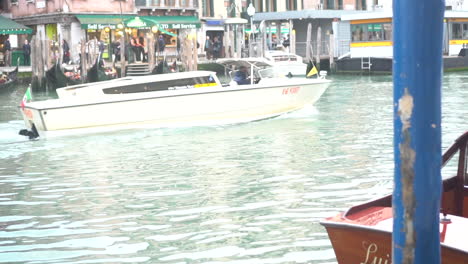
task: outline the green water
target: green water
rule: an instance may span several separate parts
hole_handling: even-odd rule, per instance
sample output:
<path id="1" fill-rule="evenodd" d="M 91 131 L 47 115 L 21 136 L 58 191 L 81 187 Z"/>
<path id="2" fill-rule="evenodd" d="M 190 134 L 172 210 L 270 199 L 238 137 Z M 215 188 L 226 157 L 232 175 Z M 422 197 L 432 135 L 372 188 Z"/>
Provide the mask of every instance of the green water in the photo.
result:
<path id="1" fill-rule="evenodd" d="M 357 203 L 391 193 L 393 164 L 392 129 L 392 81 L 390 76 L 331 76 L 334 82 L 315 106 L 279 118 L 231 126 L 123 131 L 110 133 L 29 141 L 16 134 L 23 126 L 18 106 L 26 87 L 22 85 L 0 94 L 0 263 L 230 263 L 241 264 L 274 263 L 336 263 L 335 257 L 326 233 L 319 221 Z M 468 105 L 468 73 L 452 73 L 445 76 L 443 91 L 443 144 L 444 148 L 467 129 Z M 36 98 L 46 98 L 47 94 L 35 94 Z"/>

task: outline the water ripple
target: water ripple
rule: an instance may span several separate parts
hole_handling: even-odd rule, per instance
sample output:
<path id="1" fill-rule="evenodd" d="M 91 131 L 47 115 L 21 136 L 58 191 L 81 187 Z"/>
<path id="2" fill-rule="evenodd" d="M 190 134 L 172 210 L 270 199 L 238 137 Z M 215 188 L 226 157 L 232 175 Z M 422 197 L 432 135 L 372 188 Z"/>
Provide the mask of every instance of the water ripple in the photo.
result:
<path id="1" fill-rule="evenodd" d="M 334 76 L 335 82 L 314 107 L 273 119 L 231 126 L 139 130 L 31 141 L 19 137 L 16 132 L 24 126 L 16 107 L 24 91 L 0 98 L 0 105 L 8 106 L 0 114 L 0 263 L 56 264 L 119 263 L 215 263 L 244 264 L 297 263 L 330 264 L 336 262 L 330 241 L 319 221 L 346 209 L 350 206 L 391 192 L 393 184 L 393 115 L 391 78 L 387 76 Z M 457 73 L 444 77 L 443 106 L 443 146 L 447 147 L 466 127 L 468 94 L 465 82 L 467 74 Z"/>

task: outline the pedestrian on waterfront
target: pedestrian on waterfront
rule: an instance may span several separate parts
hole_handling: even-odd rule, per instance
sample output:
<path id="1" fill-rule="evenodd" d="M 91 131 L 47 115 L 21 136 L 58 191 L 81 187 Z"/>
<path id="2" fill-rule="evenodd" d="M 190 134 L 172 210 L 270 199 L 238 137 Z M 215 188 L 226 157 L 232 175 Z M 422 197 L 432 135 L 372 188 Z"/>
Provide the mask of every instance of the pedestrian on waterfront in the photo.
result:
<path id="1" fill-rule="evenodd" d="M 11 66 L 11 45 L 9 40 L 9 36 L 7 34 L 7 37 L 3 44 L 4 52 L 4 58 L 5 66 Z"/>
<path id="2" fill-rule="evenodd" d="M 63 57 L 63 63 L 68 64 L 70 61 L 70 48 L 68 43 L 64 38 L 62 41 Z"/>
<path id="3" fill-rule="evenodd" d="M 133 36 L 130 41 L 130 44 L 135 57 L 135 61 L 141 61 L 139 45 L 138 46 L 137 40 L 135 36 Z"/>
<path id="4" fill-rule="evenodd" d="M 104 41 L 100 40 L 102 41 L 99 41 L 98 45 L 98 49 L 101 54 L 104 53 L 105 48 L 105 44 Z"/>
<path id="5" fill-rule="evenodd" d="M 282 44 L 286 51 L 290 51 L 289 50 L 290 43 L 289 34 L 284 38 L 283 43 L 284 44 Z"/>
<path id="6" fill-rule="evenodd" d="M 220 41 L 219 36 L 216 36 L 213 43 L 213 56 L 215 60 L 219 58 L 220 58 L 221 54 L 222 44 L 221 39 Z"/>
<path id="7" fill-rule="evenodd" d="M 103 40 L 101 40 L 98 42 L 99 58 L 99 65 L 104 66 L 103 54 L 105 49 L 105 44 Z"/>
<path id="8" fill-rule="evenodd" d="M 29 66 L 30 64 L 31 47 L 27 39 L 25 39 L 23 46 L 24 65 Z"/>
<path id="9" fill-rule="evenodd" d="M 160 52 L 164 52 L 165 48 L 165 41 L 163 35 L 159 35 L 158 43 L 159 51 Z"/>
<path id="10" fill-rule="evenodd" d="M 146 58 L 145 47 L 145 45 L 146 47 L 144 38 L 141 34 L 140 37 L 138 39 L 138 45 L 142 60 L 142 62 L 146 62 L 147 61 Z"/>
<path id="11" fill-rule="evenodd" d="M 112 43 L 114 58 L 114 62 L 120 61 L 121 57 L 121 52 L 120 41 L 117 40 Z"/>
<path id="12" fill-rule="evenodd" d="M 210 38 L 210 36 L 206 36 L 205 47 L 206 57 L 209 61 L 212 57 L 213 47 L 213 42 Z"/>

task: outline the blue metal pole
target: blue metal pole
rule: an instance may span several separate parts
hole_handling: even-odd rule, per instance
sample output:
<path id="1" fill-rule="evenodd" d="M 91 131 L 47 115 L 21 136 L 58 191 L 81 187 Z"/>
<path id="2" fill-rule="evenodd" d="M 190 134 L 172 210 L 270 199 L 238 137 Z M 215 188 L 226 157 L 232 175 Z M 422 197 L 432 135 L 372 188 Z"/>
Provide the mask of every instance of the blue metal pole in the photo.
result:
<path id="1" fill-rule="evenodd" d="M 444 0 L 393 0 L 394 61 L 393 70 L 394 92 L 394 150 L 395 160 L 393 206 L 394 210 L 393 235 L 393 264 L 433 264 L 440 263 L 439 217 L 441 188 L 441 100 L 442 66 L 443 22 L 445 4 Z"/>

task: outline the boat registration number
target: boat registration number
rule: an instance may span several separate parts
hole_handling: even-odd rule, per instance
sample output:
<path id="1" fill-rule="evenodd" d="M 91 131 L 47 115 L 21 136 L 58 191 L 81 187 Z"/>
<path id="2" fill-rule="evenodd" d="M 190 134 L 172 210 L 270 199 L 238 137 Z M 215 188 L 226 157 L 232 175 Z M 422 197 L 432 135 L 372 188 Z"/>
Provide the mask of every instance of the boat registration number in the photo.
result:
<path id="1" fill-rule="evenodd" d="M 282 93 L 284 95 L 291 94 L 295 94 L 299 92 L 300 88 L 298 85 L 297 87 L 293 87 L 283 88 Z"/>

